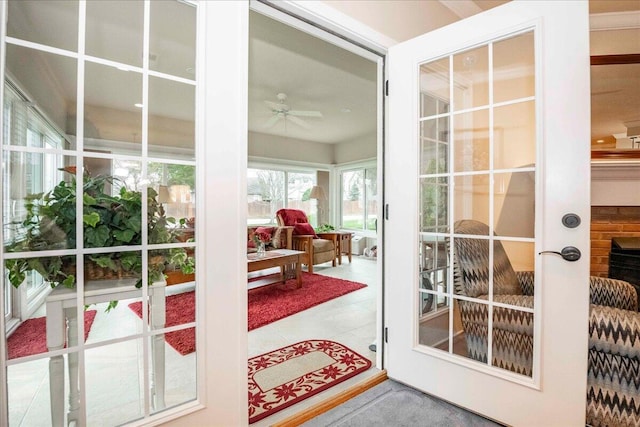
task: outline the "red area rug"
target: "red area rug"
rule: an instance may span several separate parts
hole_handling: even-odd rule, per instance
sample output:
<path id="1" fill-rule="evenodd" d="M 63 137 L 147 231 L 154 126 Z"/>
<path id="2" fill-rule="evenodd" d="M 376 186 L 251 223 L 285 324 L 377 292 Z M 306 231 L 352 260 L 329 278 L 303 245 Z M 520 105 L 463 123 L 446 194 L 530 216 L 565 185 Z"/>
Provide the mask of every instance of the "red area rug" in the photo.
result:
<path id="1" fill-rule="evenodd" d="M 8 358 L 11 359 L 43 353 L 47 351 L 46 340 L 46 317 L 40 317 L 27 320 L 21 324 L 7 340 L 7 344 Z M 96 310 L 84 311 L 84 339 L 86 340 L 96 315 Z"/>
<path id="2" fill-rule="evenodd" d="M 195 291 L 191 291 L 166 297 L 166 312 L 165 327 L 175 326 L 182 324 L 190 323 L 195 321 Z M 195 351 L 195 329 L 194 327 L 166 333 L 165 338 L 166 342 L 182 355 L 185 355 Z M 129 308 L 142 318 L 142 302 L 129 303 Z"/>
<path id="3" fill-rule="evenodd" d="M 366 284 L 303 272 L 302 287 L 297 289 L 295 279 L 290 279 L 284 284 L 276 284 L 253 289 L 248 292 L 248 330 L 252 330 L 346 294 L 366 287 Z"/>
<path id="4" fill-rule="evenodd" d="M 283 283 L 275 284 L 248 290 L 248 330 L 252 330 L 335 298 L 365 287 L 365 284 L 314 274 L 303 272 L 302 287 L 298 289 L 294 278 Z M 194 291 L 179 294 L 166 297 L 166 327 L 195 322 Z M 186 329 L 165 334 L 165 341 L 183 355 L 189 354 L 195 350 L 195 328 Z M 142 316 L 142 302 L 136 302 L 128 305 L 141 319 Z"/>
<path id="5" fill-rule="evenodd" d="M 249 423 L 258 421 L 344 381 L 370 368 L 372 362 L 352 350 L 336 342 L 325 340 L 309 340 L 298 343 L 249 359 L 248 364 L 248 405 Z"/>

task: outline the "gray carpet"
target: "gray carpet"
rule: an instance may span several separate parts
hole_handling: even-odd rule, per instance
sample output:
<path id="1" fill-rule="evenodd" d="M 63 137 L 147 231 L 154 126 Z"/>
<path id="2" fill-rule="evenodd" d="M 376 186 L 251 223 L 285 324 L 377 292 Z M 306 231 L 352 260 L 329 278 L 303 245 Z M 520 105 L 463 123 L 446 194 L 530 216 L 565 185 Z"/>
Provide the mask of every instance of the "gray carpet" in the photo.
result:
<path id="1" fill-rule="evenodd" d="M 387 380 L 337 407 L 307 422 L 302 426 L 313 427 L 338 426 L 345 427 L 369 427 L 373 426 L 406 427 L 430 426 L 445 427 L 492 427 L 501 425 L 447 403 L 391 380 Z"/>

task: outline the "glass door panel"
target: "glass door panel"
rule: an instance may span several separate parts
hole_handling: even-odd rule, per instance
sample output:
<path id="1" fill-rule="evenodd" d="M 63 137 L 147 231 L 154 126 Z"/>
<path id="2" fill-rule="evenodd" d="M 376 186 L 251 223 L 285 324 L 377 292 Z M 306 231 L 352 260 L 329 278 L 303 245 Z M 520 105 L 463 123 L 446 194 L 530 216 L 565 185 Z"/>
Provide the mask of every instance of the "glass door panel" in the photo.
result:
<path id="1" fill-rule="evenodd" d="M 78 22 L 79 10 L 77 1 L 55 0 L 43 2 L 39 0 L 24 0 L 22 1 L 8 1 L 7 35 L 16 38 L 74 52 L 77 48 L 78 42 Z"/>
<path id="2" fill-rule="evenodd" d="M 534 96 L 535 92 L 535 74 L 534 72 L 535 60 L 533 32 L 528 32 L 517 36 L 498 41 L 493 44 L 493 72 L 494 102 L 497 103 L 515 99 L 530 97 Z"/>
<path id="3" fill-rule="evenodd" d="M 500 212 L 494 216 L 494 229 L 497 235 L 523 238 L 534 238 L 534 230 L 535 216 L 534 212 L 535 204 L 533 190 L 535 187 L 535 175 L 534 171 L 526 171 L 528 172 L 500 173 L 494 173 L 494 186 L 493 190 L 494 198 L 494 212 Z"/>
<path id="4" fill-rule="evenodd" d="M 493 122 L 493 136 L 494 142 L 493 155 L 494 169 L 507 169 L 531 167 L 535 164 L 536 151 L 535 136 L 535 100 L 512 103 L 507 105 L 499 106 L 494 109 Z"/>
<path id="5" fill-rule="evenodd" d="M 1 155 L 3 164 L 3 290 L 5 313 L 22 308 L 20 324 L 4 331 L 8 357 L 1 360 L 8 374 L 9 420 L 0 420 L 1 425 L 70 425 L 126 424 L 196 399 L 197 381 L 195 270 L 195 209 L 197 168 L 195 158 L 195 63 L 196 5 L 179 1 L 157 3 L 149 1 L 13 1 L 8 1 L 8 39 L 3 47 L 6 57 Z M 153 43 L 154 59 L 142 57 Z M 147 27 L 143 16 L 151 16 Z"/>
<path id="6" fill-rule="evenodd" d="M 195 86 L 165 78 L 151 77 L 149 80 L 149 111 L 148 124 L 149 156 L 153 157 L 186 160 L 195 160 Z"/>
<path id="7" fill-rule="evenodd" d="M 87 425 L 104 425 L 107 416 L 109 425 L 125 424 L 144 417 L 144 388 L 143 376 L 139 375 L 139 369 L 143 364 L 142 355 L 143 339 L 135 339 L 85 350 L 86 378 L 86 387 Z M 117 377 L 119 381 L 112 381 Z M 116 354 L 121 356 L 114 358 Z"/>
<path id="8" fill-rule="evenodd" d="M 84 150 L 89 151 L 99 151 L 104 153 L 141 155 L 142 117 L 142 94 L 143 76 L 139 72 L 123 70 L 118 67 L 87 62 L 85 66 L 84 131 Z M 100 81 L 100 85 L 92 84 Z"/>
<path id="9" fill-rule="evenodd" d="M 455 125 L 454 132 L 455 138 L 453 142 L 453 157 L 455 160 L 454 169 L 456 172 L 469 171 L 486 171 L 490 169 L 489 142 L 489 109 L 482 109 L 471 112 L 456 115 L 454 119 Z"/>
<path id="10" fill-rule="evenodd" d="M 453 94 L 453 111 L 459 111 L 482 106 L 486 106 L 489 102 L 489 66 L 488 45 L 480 47 L 453 55 L 451 59 L 453 64 L 452 88 L 450 88 Z"/>
<path id="11" fill-rule="evenodd" d="M 436 119 L 424 120 L 421 124 L 421 157 L 420 174 L 444 173 L 448 171 L 449 141 L 449 117 L 441 117 Z"/>
<path id="12" fill-rule="evenodd" d="M 191 80 L 195 80 L 195 70 L 196 58 L 195 54 L 196 40 L 196 13 L 197 9 L 190 4 L 182 1 L 162 1 L 160 2 L 151 2 L 150 12 L 149 69 L 155 71 Z M 181 31 L 174 31 L 177 27 Z"/>
<path id="13" fill-rule="evenodd" d="M 86 9 L 86 26 L 85 51 L 87 55 L 102 58 L 137 67 L 142 67 L 144 35 L 143 26 L 144 16 L 144 2 L 137 0 L 106 1 L 95 1 L 87 2 Z M 119 31 L 118 28 L 126 28 L 128 31 Z M 117 37 L 114 36 L 114 31 L 118 31 Z"/>
<path id="14" fill-rule="evenodd" d="M 496 368 L 531 377 L 533 369 L 533 318 L 534 217 L 536 145 L 535 99 L 533 95 L 533 35 L 529 32 L 493 42 L 421 65 L 420 76 L 419 213 L 420 222 L 418 255 L 420 260 L 417 297 L 418 344 L 470 360 L 486 368 Z M 452 96 L 453 108 L 448 108 Z"/>

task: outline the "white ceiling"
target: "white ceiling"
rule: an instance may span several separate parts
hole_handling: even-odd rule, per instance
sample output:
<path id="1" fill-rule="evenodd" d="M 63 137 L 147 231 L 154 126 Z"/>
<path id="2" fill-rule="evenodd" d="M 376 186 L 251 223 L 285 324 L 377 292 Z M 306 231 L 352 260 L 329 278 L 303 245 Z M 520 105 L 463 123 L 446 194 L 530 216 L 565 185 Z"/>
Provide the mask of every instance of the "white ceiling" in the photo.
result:
<path id="1" fill-rule="evenodd" d="M 250 17 L 249 64 L 249 130 L 254 132 L 324 143 L 336 143 L 353 140 L 368 135 L 375 134 L 376 127 L 377 71 L 375 63 L 331 44 L 280 23 L 257 13 L 251 12 Z M 317 111 L 322 113 L 323 118 L 301 117 L 309 125 L 306 129 L 287 119 L 279 120 L 274 126 L 266 126 L 273 113 L 264 101 L 277 102 L 277 93 L 285 93 L 288 97 L 286 103 L 292 110 Z M 346 108 L 351 112 L 343 112 Z"/>

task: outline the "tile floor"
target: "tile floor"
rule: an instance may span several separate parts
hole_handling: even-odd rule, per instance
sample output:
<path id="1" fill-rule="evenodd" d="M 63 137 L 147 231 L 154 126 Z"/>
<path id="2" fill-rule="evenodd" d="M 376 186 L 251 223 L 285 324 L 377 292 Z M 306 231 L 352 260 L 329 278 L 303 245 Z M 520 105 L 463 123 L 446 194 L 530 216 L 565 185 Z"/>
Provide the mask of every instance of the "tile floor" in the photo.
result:
<path id="1" fill-rule="evenodd" d="M 115 426 L 143 417 L 143 402 L 144 378 L 140 375 L 143 363 L 142 339 L 124 341 L 85 351 L 85 371 L 87 426 Z M 10 426 L 38 427 L 51 426 L 48 357 L 8 367 L 9 416 Z M 165 348 L 166 384 L 165 398 L 167 407 L 193 400 L 196 395 L 196 352 L 183 356 L 167 344 Z M 105 312 L 106 304 L 99 304 L 89 308 L 98 311 L 86 342 L 87 345 L 116 338 L 126 337 L 141 332 L 141 320 L 127 306 L 135 300 L 122 300 L 110 313 Z M 68 409 L 68 379 L 65 360 L 65 414 Z M 167 288 L 167 294 L 189 291 L 189 286 Z M 44 306 L 32 316 L 37 317 L 45 315 Z"/>
<path id="2" fill-rule="evenodd" d="M 368 348 L 375 338 L 377 283 L 375 261 L 355 256 L 350 265 L 345 257 L 343 264 L 336 267 L 315 266 L 314 273 L 365 283 L 367 287 L 249 332 L 249 358 L 306 339 L 331 339 L 347 346 L 375 362 L 375 353 Z M 144 383 L 140 375 L 142 347 L 142 340 L 130 340 L 86 351 L 87 421 L 89 426 L 113 426 L 142 417 L 143 405 L 141 399 Z M 50 426 L 48 358 L 41 359 L 10 366 L 8 372 L 10 426 Z M 167 344 L 166 349 L 166 398 L 168 407 L 195 398 L 196 382 L 195 374 L 196 354 L 182 356 Z M 86 343 L 93 343 L 137 333 L 141 321 L 127 306 L 130 301 L 121 301 L 116 309 L 106 314 L 103 306 L 96 306 L 97 314 Z M 377 370 L 371 369 L 365 373 L 252 425 L 262 427 L 296 413 L 373 375 Z M 45 315 L 40 310 L 33 317 Z M 172 292 L 185 290 L 171 287 Z"/>

